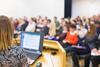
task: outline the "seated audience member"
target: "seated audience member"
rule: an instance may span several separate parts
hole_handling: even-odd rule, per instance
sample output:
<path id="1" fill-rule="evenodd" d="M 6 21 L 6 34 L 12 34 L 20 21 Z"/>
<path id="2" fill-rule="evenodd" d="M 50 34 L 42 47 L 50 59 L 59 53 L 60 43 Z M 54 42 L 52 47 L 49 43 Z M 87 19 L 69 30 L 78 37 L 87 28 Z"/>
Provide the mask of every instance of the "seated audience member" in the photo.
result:
<path id="1" fill-rule="evenodd" d="M 43 18 L 46 20 L 48 20 L 48 17 L 46 16 Z"/>
<path id="2" fill-rule="evenodd" d="M 32 19 L 30 19 L 27 27 L 26 27 L 25 31 L 30 32 L 35 32 L 36 24 L 33 20 L 32 22 Z"/>
<path id="3" fill-rule="evenodd" d="M 96 48 L 99 49 L 98 47 L 100 47 L 100 19 L 99 21 L 95 23 L 96 27 L 96 35 L 97 33 L 96 38 Z"/>
<path id="4" fill-rule="evenodd" d="M 73 46 L 77 46 L 78 42 L 78 36 L 76 31 L 76 27 L 72 25 L 70 28 L 68 33 L 67 34 L 66 38 L 65 39 L 65 43 L 64 41 L 65 44 L 63 45 L 67 45 L 66 46 L 65 50 L 68 52 L 71 52 L 72 59 L 73 63 L 73 67 L 80 67 L 79 64 L 78 60 L 78 56 L 76 55 L 82 55 L 90 53 L 90 49 L 86 46 L 84 49 L 76 48 Z M 86 59 L 85 57 L 85 67 L 89 67 L 90 58 L 90 54 Z"/>
<path id="5" fill-rule="evenodd" d="M 84 27 L 83 23 L 80 23 L 79 27 L 77 28 L 78 32 L 79 40 L 78 44 L 80 45 L 84 43 L 83 42 L 86 36 L 88 30 Z"/>
<path id="6" fill-rule="evenodd" d="M 53 18 L 55 25 L 56 23 L 56 30 L 58 30 L 60 26 L 60 24 L 56 16 Z"/>
<path id="7" fill-rule="evenodd" d="M 58 34 L 56 38 L 58 38 L 58 41 L 61 42 L 65 39 L 66 35 L 66 34 L 68 31 L 69 26 L 67 25 L 66 25 L 62 27 L 62 31 L 59 35 Z"/>
<path id="8" fill-rule="evenodd" d="M 83 27 L 83 23 L 81 19 L 77 21 L 76 22 L 76 27 L 79 29 L 82 25 Z"/>
<path id="9" fill-rule="evenodd" d="M 78 42 L 78 36 L 77 37 L 76 26 L 75 25 L 70 25 L 69 30 L 67 33 L 65 39 L 63 41 L 62 45 L 65 49 L 67 52 L 71 52 L 71 53 L 73 52 L 73 47 L 72 46 L 76 46 Z M 73 59 L 73 58 L 72 59 Z M 73 61 L 74 62 L 74 61 Z M 76 61 L 75 62 L 76 62 Z M 74 63 L 75 64 L 75 63 Z M 74 66 L 74 65 L 73 66 Z"/>
<path id="10" fill-rule="evenodd" d="M 96 46 L 92 49 L 91 54 L 92 66 L 93 67 L 99 67 L 100 63 L 100 21 L 96 22 L 96 31 L 97 35 L 95 39 L 97 41 L 93 41 L 96 42 L 95 45 Z"/>
<path id="11" fill-rule="evenodd" d="M 21 28 L 24 23 L 25 23 L 23 19 L 21 18 L 18 19 L 19 22 L 17 28 L 16 27 L 15 31 L 21 31 Z"/>
<path id="12" fill-rule="evenodd" d="M 77 27 L 77 23 L 76 19 L 72 18 L 70 19 L 70 23 L 76 25 L 76 29 Z"/>
<path id="13" fill-rule="evenodd" d="M 68 29 L 70 25 L 69 19 L 65 18 L 66 19 L 62 18 L 61 19 L 60 26 L 58 30 L 57 31 L 56 35 L 60 36 L 58 35 L 61 35 L 65 30 L 66 32 L 66 29 Z M 67 30 L 67 31 L 68 31 L 69 30 Z"/>
<path id="14" fill-rule="evenodd" d="M 88 31 L 88 18 L 84 17 L 83 16 L 83 20 L 82 21 L 84 26 Z"/>
<path id="15" fill-rule="evenodd" d="M 24 17 L 24 24 L 21 25 L 20 31 L 25 31 L 26 27 L 27 27 L 29 22 L 28 21 L 27 17 Z"/>
<path id="16" fill-rule="evenodd" d="M 38 16 L 36 20 L 37 24 L 40 24 L 42 20 L 42 17 L 40 16 Z"/>
<path id="17" fill-rule="evenodd" d="M 13 24 L 14 24 L 14 29 L 17 30 L 19 24 L 19 20 L 17 19 L 16 18 Z"/>
<path id="18" fill-rule="evenodd" d="M 48 25 L 49 29 L 49 36 L 55 36 L 56 34 L 56 23 L 54 21 L 50 21 L 52 22 Z"/>
<path id="19" fill-rule="evenodd" d="M 51 20 L 45 19 L 43 23 L 43 27 L 44 25 L 42 32 L 43 32 L 45 36 L 49 34 L 49 29 L 48 24 L 51 23 Z"/>
<path id="20" fill-rule="evenodd" d="M 85 26 L 81 25 L 80 26 L 78 29 L 78 33 L 79 39 L 77 46 L 80 46 L 84 48 L 75 48 L 74 46 L 72 53 L 71 52 L 72 58 L 72 59 L 74 63 L 74 65 L 73 63 L 74 67 L 80 67 L 78 59 L 78 55 L 86 55 L 84 59 L 84 67 L 89 67 L 90 61 L 90 54 L 91 52 L 89 47 L 86 43 L 85 45 L 85 41 L 87 33 L 87 29 L 83 27 Z"/>
<path id="21" fill-rule="evenodd" d="M 97 15 L 93 15 L 92 17 L 95 23 L 96 22 L 97 22 L 99 18 L 98 17 Z"/>
<path id="22" fill-rule="evenodd" d="M 89 28 L 88 31 L 86 35 L 86 42 L 90 48 L 91 49 L 94 47 L 96 39 L 96 27 L 93 21 L 92 23 L 90 20 L 89 24 Z"/>
<path id="23" fill-rule="evenodd" d="M 68 31 L 65 38 L 63 41 L 64 44 L 62 45 L 65 46 L 65 47 L 67 51 L 69 47 L 70 48 L 72 46 L 76 46 L 78 42 L 78 38 L 77 34 L 76 27 L 75 25 L 70 25 L 69 29 L 69 33 Z"/>
<path id="24" fill-rule="evenodd" d="M 42 32 L 44 25 L 43 24 L 44 20 L 43 19 L 39 19 L 36 25 L 36 32 Z"/>
<path id="25" fill-rule="evenodd" d="M 67 25 L 66 24 L 65 20 L 63 19 L 65 18 L 61 18 L 61 20 L 60 24 L 59 29 L 56 30 L 56 35 L 60 35 L 61 34 L 63 30 L 63 26 Z"/>
<path id="26" fill-rule="evenodd" d="M 35 17 L 31 17 L 31 20 L 36 23 L 37 23 L 37 18 Z"/>
<path id="27" fill-rule="evenodd" d="M 11 25 L 11 21 L 7 18 L 9 17 L 4 16 L 0 16 L 0 67 L 28 67 L 28 65 L 27 58 L 22 48 L 19 48 L 21 47 L 11 45 L 12 40 L 13 32 Z"/>

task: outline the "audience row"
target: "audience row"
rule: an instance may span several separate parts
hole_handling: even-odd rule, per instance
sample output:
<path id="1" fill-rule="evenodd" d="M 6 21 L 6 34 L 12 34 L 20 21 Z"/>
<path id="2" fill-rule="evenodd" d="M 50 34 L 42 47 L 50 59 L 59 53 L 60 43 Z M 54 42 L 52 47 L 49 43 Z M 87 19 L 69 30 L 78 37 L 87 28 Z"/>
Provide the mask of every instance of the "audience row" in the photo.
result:
<path id="1" fill-rule="evenodd" d="M 94 63 L 100 61 L 100 57 L 93 56 L 91 58 L 91 51 L 93 55 L 94 53 L 98 54 L 100 56 L 100 50 L 96 50 L 100 48 L 99 43 L 100 45 L 100 15 L 95 15 L 91 17 L 90 18 L 77 16 L 76 18 L 61 18 L 59 21 L 56 16 L 52 19 L 47 18 L 49 17 L 42 18 L 41 16 L 37 17 L 33 17 L 29 19 L 30 18 L 25 17 L 23 18 L 11 19 L 12 22 L 14 26 L 15 33 L 16 35 L 16 31 L 18 32 L 22 31 L 33 32 L 41 32 L 45 34 L 44 38 L 48 39 L 55 40 L 59 41 L 64 49 L 65 49 L 67 53 L 71 53 L 72 58 L 73 62 L 73 66 L 76 67 L 80 67 L 79 64 L 78 60 L 77 55 L 83 55 L 88 54 L 90 55 L 86 58 L 85 59 L 85 67 L 89 67 L 90 61 L 90 59 L 92 59 L 93 65 L 91 66 L 96 67 L 97 67 L 99 63 Z M 99 61 L 94 60 L 96 57 L 98 60 Z"/>

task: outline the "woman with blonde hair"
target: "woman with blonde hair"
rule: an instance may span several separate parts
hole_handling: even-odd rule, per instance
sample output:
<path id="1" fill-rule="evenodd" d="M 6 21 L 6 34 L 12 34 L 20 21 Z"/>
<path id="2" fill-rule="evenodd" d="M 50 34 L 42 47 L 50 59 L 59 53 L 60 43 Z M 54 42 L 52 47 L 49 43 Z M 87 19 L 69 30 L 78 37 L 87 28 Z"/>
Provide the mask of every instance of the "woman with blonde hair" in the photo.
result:
<path id="1" fill-rule="evenodd" d="M 56 34 L 56 25 L 54 21 L 55 20 L 51 21 L 51 23 L 49 25 L 49 35 L 51 36 L 55 36 Z"/>
<path id="2" fill-rule="evenodd" d="M 12 27 L 11 22 L 8 18 L 9 17 L 4 16 L 0 16 L 0 67 L 27 67 L 28 66 L 27 59 L 27 58 L 23 50 L 22 48 L 21 50 L 21 48 L 17 46 L 13 46 L 11 43 L 12 41 L 13 31 Z"/>

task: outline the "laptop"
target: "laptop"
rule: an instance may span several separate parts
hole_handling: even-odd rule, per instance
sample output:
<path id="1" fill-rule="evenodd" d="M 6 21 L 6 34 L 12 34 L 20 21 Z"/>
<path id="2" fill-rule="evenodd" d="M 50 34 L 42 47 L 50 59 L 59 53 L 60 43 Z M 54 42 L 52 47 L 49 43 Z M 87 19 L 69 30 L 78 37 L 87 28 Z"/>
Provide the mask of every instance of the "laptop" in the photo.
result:
<path id="1" fill-rule="evenodd" d="M 42 55 L 43 43 L 43 41 L 44 37 L 42 33 L 37 33 L 39 32 L 35 33 L 37 32 L 21 32 L 21 48 L 24 48 L 24 50 L 28 58 L 34 61 L 40 56 Z"/>

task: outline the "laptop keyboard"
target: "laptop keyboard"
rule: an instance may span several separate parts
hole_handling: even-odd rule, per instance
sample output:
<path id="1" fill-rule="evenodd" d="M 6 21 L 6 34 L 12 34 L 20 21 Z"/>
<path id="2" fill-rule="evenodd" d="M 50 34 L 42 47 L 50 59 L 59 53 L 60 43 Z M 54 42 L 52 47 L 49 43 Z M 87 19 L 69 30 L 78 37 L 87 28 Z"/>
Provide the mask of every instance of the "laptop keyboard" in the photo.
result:
<path id="1" fill-rule="evenodd" d="M 33 59 L 39 56 L 41 54 L 31 53 L 27 53 L 27 57 L 28 57 L 32 59 Z"/>
<path id="2" fill-rule="evenodd" d="M 41 52 L 39 51 L 33 51 L 25 50 L 25 53 L 28 55 L 26 56 L 33 60 L 37 59 L 41 54 Z"/>

